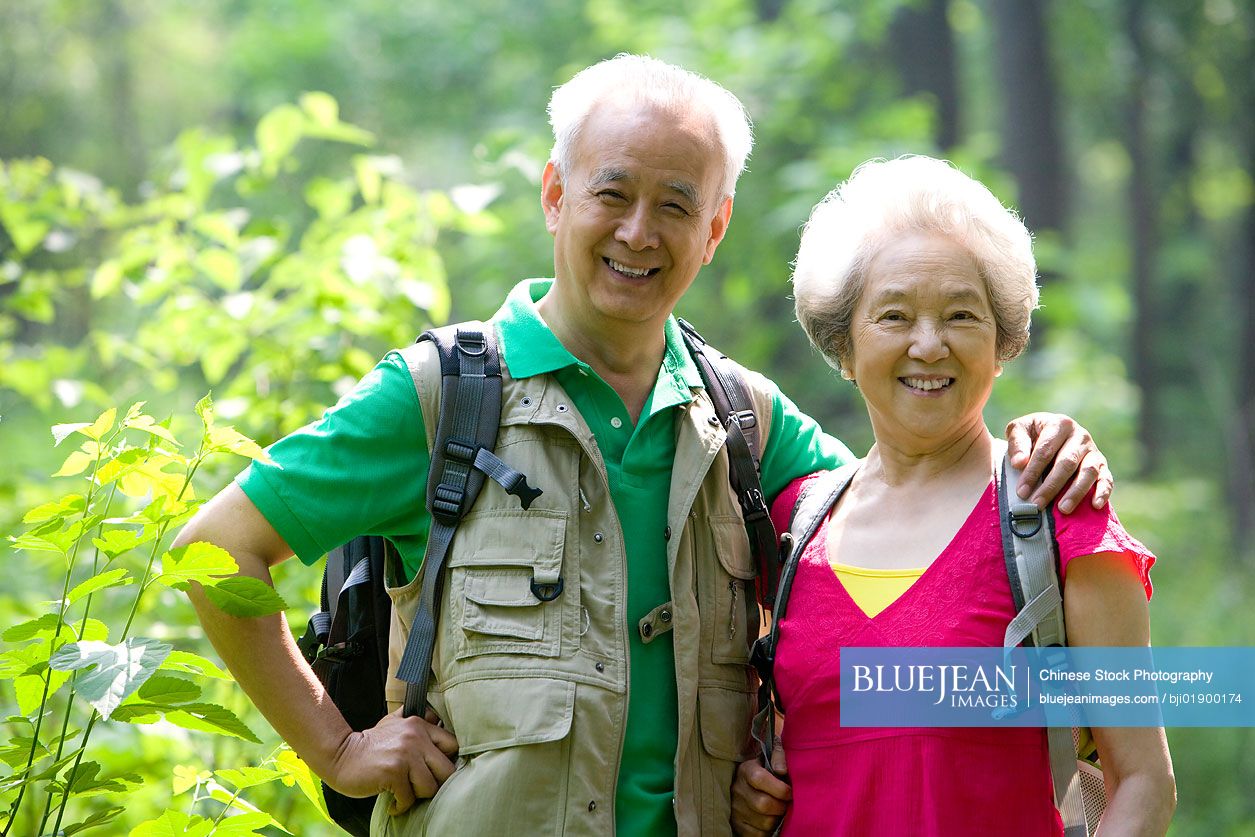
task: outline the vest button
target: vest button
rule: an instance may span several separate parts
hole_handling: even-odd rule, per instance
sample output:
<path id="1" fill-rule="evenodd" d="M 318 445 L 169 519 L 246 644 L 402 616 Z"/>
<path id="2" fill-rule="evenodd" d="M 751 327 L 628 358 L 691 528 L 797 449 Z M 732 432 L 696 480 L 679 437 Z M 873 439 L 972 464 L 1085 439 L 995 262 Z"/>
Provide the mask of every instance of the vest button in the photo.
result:
<path id="1" fill-rule="evenodd" d="M 599 673 L 603 673 L 605 669 L 605 665 L 601 662 L 596 662 L 594 668 Z"/>
<path id="2" fill-rule="evenodd" d="M 596 532 L 593 536 L 594 541 L 597 543 L 602 543 L 604 539 L 604 535 L 600 532 Z"/>
<path id="3" fill-rule="evenodd" d="M 596 810 L 597 804 L 595 800 L 588 802 L 588 812 L 592 812 Z"/>
<path id="4" fill-rule="evenodd" d="M 719 426 L 719 420 L 717 416 L 712 415 L 708 418 L 708 422 L 712 427 Z"/>
<path id="5" fill-rule="evenodd" d="M 670 541 L 672 535 L 672 530 L 670 526 L 667 526 L 664 531 L 664 540 Z"/>
<path id="6" fill-rule="evenodd" d="M 564 413 L 568 411 L 568 406 L 564 404 L 558 404 L 556 407 L 556 411 L 560 413 Z"/>
<path id="7" fill-rule="evenodd" d="M 646 623 L 641 628 L 642 635 L 646 638 L 652 637 L 653 629 L 652 624 Z"/>
<path id="8" fill-rule="evenodd" d="M 672 617 L 672 612 L 668 609 L 664 609 L 660 612 L 659 617 L 662 622 L 667 623 L 671 622 Z"/>

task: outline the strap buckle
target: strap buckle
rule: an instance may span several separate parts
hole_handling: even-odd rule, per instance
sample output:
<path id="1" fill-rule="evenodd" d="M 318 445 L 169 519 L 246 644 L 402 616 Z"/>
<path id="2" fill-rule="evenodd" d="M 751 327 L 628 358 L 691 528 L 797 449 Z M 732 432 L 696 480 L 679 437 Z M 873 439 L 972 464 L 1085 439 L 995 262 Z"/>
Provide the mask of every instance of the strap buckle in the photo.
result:
<path id="1" fill-rule="evenodd" d="M 465 489 L 448 483 L 442 483 L 436 487 L 432 501 L 432 515 L 447 525 L 455 525 L 465 497 Z"/>
<path id="2" fill-rule="evenodd" d="M 1018 502 L 1011 505 L 1007 514 L 1010 531 L 1017 537 L 1025 539 L 1033 537 L 1041 530 L 1043 523 L 1043 513 L 1037 506 L 1031 503 Z"/>
<path id="3" fill-rule="evenodd" d="M 531 592 L 542 602 L 549 602 L 555 600 L 562 594 L 564 586 L 564 580 L 560 575 L 554 583 L 539 583 L 534 577 L 530 583 Z"/>

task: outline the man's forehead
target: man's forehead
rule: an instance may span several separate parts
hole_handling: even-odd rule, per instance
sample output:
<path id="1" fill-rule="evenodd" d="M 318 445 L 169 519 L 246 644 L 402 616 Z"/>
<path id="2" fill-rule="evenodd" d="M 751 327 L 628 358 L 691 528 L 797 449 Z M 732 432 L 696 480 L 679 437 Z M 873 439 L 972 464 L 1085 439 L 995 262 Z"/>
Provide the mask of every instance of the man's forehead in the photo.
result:
<path id="1" fill-rule="evenodd" d="M 639 175 L 625 167 L 613 165 L 605 165 L 595 169 L 590 178 L 590 185 L 594 187 L 616 183 L 635 184 L 639 182 Z M 700 202 L 700 190 L 698 184 L 686 178 L 676 177 L 665 179 L 661 184 L 663 188 L 673 191 L 693 202 Z"/>

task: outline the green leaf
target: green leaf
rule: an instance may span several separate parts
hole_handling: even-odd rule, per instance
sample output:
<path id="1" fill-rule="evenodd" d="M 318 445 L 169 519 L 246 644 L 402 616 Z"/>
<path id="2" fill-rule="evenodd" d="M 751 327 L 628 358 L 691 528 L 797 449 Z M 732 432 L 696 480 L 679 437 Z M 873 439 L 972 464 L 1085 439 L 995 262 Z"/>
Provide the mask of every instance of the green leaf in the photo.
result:
<path id="1" fill-rule="evenodd" d="M 80 431 L 85 435 L 94 440 L 99 441 L 112 429 L 116 418 L 117 408 L 109 408 L 98 417 L 93 424 Z"/>
<path id="2" fill-rule="evenodd" d="M 194 581 L 207 585 L 214 584 L 220 577 L 233 575 L 238 572 L 238 565 L 226 550 L 207 542 L 196 542 L 164 553 L 162 557 L 162 573 L 154 580 L 168 587 L 185 590 L 187 582 Z"/>
<path id="3" fill-rule="evenodd" d="M 202 421 L 206 431 L 212 429 L 214 425 L 212 393 L 208 393 L 200 399 L 195 406 L 195 412 Z"/>
<path id="4" fill-rule="evenodd" d="M 271 826 L 279 827 L 277 822 L 267 814 L 250 812 L 221 819 L 214 831 L 215 837 L 249 837 L 249 835 L 259 835 L 261 829 Z"/>
<path id="5" fill-rule="evenodd" d="M 303 134 L 306 122 L 304 114 L 293 105 L 281 105 L 262 117 L 256 128 L 256 142 L 262 157 L 263 171 L 271 176 L 278 171 L 278 163 L 293 150 Z"/>
<path id="6" fill-rule="evenodd" d="M 217 770 L 214 775 L 220 780 L 229 784 L 237 789 L 241 790 L 268 783 L 280 778 L 284 775 L 282 771 L 259 767 L 245 767 Z"/>
<path id="7" fill-rule="evenodd" d="M 338 104 L 332 96 L 324 92 L 318 91 L 313 91 L 302 94 L 299 99 L 300 106 L 315 124 L 325 126 L 334 125 L 339 122 Z"/>
<path id="8" fill-rule="evenodd" d="M 184 705 L 165 713 L 166 720 L 176 725 L 187 729 L 205 731 L 237 737 L 253 743 L 261 742 L 244 723 L 229 710 L 217 705 L 204 703 Z"/>
<path id="9" fill-rule="evenodd" d="M 173 795 L 178 795 L 211 779 L 213 775 L 210 771 L 197 769 L 196 767 L 184 765 L 175 765 L 172 781 Z"/>
<path id="10" fill-rule="evenodd" d="M 19 254 L 25 255 L 42 242 L 51 228 L 48 223 L 31 217 L 29 208 L 19 203 L 0 203 L 0 224 L 8 233 Z"/>
<path id="11" fill-rule="evenodd" d="M 284 773 L 283 783 L 289 786 L 295 782 L 304 794 L 316 807 L 320 813 L 327 821 L 332 822 L 327 811 L 320 780 L 316 777 L 305 762 L 292 750 L 285 748 L 278 755 L 274 761 L 275 766 Z"/>
<path id="12" fill-rule="evenodd" d="M 124 274 L 121 266 L 117 261 L 109 260 L 104 262 L 97 268 L 92 277 L 90 287 L 90 294 L 93 299 L 100 299 L 114 294 L 121 285 Z"/>
<path id="13" fill-rule="evenodd" d="M 131 550 L 140 545 L 153 539 L 157 533 L 140 530 L 122 529 L 109 529 L 103 533 L 101 537 L 92 539 L 93 545 L 111 559 Z"/>
<path id="14" fill-rule="evenodd" d="M 85 498 L 78 494 L 67 494 L 57 501 L 40 505 L 25 514 L 22 522 L 28 524 L 38 523 L 67 517 L 82 512 L 85 507 Z"/>
<path id="15" fill-rule="evenodd" d="M 111 822 L 123 813 L 126 809 L 122 807 L 115 806 L 104 810 L 95 812 L 82 821 L 64 826 L 59 833 L 66 837 L 88 829 L 97 827 Z"/>
<path id="16" fill-rule="evenodd" d="M 34 638 L 42 632 L 51 635 L 58 623 L 58 613 L 46 613 L 36 618 L 20 623 L 5 630 L 0 636 L 3 641 L 13 643 L 22 642 Z"/>
<path id="17" fill-rule="evenodd" d="M 161 720 L 165 711 L 165 707 L 143 702 L 124 702 L 114 710 L 110 720 L 118 722 L 137 724 L 150 724 Z"/>
<path id="18" fill-rule="evenodd" d="M 116 645 L 93 641 L 86 641 L 67 645 L 55 653 L 50 661 L 51 668 L 62 671 L 83 670 L 76 681 L 76 689 L 106 720 L 128 695 L 137 690 L 156 669 L 172 649 L 168 644 L 151 639 L 132 638 Z"/>
<path id="19" fill-rule="evenodd" d="M 274 588 L 262 580 L 249 576 L 234 576 L 217 581 L 215 585 L 205 587 L 205 593 L 212 603 L 225 612 L 235 617 L 258 617 L 280 612 L 287 609 L 286 602 Z"/>
<path id="20" fill-rule="evenodd" d="M 99 590 L 132 584 L 134 580 L 128 576 L 127 570 L 123 568 L 116 568 L 94 576 L 75 586 L 68 594 L 68 602 L 72 604 L 89 595 Z"/>
<path id="21" fill-rule="evenodd" d="M 165 707 L 193 702 L 201 696 L 202 689 L 198 684 L 182 678 L 159 674 L 154 674 L 138 690 L 137 697 L 152 704 Z"/>
<path id="22" fill-rule="evenodd" d="M 36 675 L 24 675 L 15 679 L 14 684 L 15 695 L 17 699 L 18 711 L 29 716 L 37 710 L 43 699 L 45 684 L 44 677 Z M 49 685 L 49 697 L 55 692 Z M 68 675 L 61 677 L 62 684 Z"/>
<path id="23" fill-rule="evenodd" d="M 140 824 L 130 831 L 128 837 L 207 837 L 214 829 L 213 822 L 199 816 L 190 816 L 179 811 L 167 810 L 159 817 Z"/>
<path id="24" fill-rule="evenodd" d="M 81 423 L 75 423 L 57 424 L 52 426 L 51 430 L 54 440 L 54 446 L 59 446 L 64 439 L 76 432 L 80 432 L 89 427 L 92 427 L 90 423 L 83 422 Z"/>
<path id="25" fill-rule="evenodd" d="M 238 258 L 232 253 L 224 249 L 218 248 L 209 248 L 202 250 L 196 261 L 197 268 L 218 287 L 229 292 L 238 290 L 242 281 L 242 277 Z"/>
<path id="26" fill-rule="evenodd" d="M 174 650 L 167 657 L 160 666 L 160 670 L 176 671 L 203 677 L 208 677 L 225 681 L 233 681 L 231 675 L 203 656 L 187 651 Z"/>
<path id="27" fill-rule="evenodd" d="M 158 437 L 168 442 L 177 448 L 179 444 L 171 432 L 165 427 L 159 424 L 149 415 L 139 414 L 132 417 L 128 416 L 124 423 L 124 427 L 141 431 Z"/>
<path id="28" fill-rule="evenodd" d="M 98 455 L 93 455 L 81 450 L 72 453 L 68 456 L 58 471 L 52 474 L 53 477 L 75 476 L 81 473 L 98 458 Z"/>
<path id="29" fill-rule="evenodd" d="M 255 442 L 229 426 L 216 426 L 207 431 L 207 447 L 212 451 L 227 451 L 269 464 L 275 464 L 266 452 Z"/>
<path id="30" fill-rule="evenodd" d="M 232 808 L 241 810 L 246 813 L 229 818 L 233 821 L 238 821 L 241 827 L 256 828 L 271 826 L 287 833 L 291 833 L 272 817 L 245 799 L 231 792 L 215 782 L 209 782 L 207 786 L 211 798 Z M 245 834 L 254 833 L 251 831 L 235 832 Z"/>

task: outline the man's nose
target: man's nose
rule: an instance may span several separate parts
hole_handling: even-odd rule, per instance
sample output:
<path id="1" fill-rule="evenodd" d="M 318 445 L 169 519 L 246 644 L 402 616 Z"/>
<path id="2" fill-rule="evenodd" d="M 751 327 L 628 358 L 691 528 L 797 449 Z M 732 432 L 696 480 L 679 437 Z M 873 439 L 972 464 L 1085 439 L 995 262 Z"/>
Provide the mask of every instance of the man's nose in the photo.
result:
<path id="1" fill-rule="evenodd" d="M 635 251 L 656 248 L 659 244 L 657 231 L 652 215 L 647 206 L 639 202 L 634 205 L 622 216 L 615 235 L 616 239 Z"/>
<path id="2" fill-rule="evenodd" d="M 909 357 L 927 363 L 939 361 L 949 356 L 950 351 L 940 324 L 925 319 L 916 322 L 913 329 Z"/>

